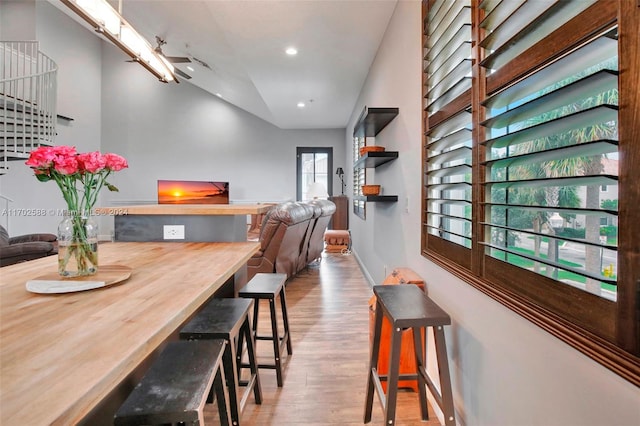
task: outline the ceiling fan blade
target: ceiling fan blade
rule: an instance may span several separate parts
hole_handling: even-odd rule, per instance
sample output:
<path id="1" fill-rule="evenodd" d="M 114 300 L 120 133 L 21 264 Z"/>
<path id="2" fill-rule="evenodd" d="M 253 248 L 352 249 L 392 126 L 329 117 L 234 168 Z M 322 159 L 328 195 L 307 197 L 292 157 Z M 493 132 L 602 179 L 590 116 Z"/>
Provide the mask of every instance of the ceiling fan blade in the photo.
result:
<path id="1" fill-rule="evenodd" d="M 190 58 L 186 57 L 169 56 L 165 56 L 165 57 L 169 62 L 174 63 L 189 63 L 191 62 Z"/>
<path id="2" fill-rule="evenodd" d="M 175 74 L 184 78 L 188 80 L 189 79 L 191 79 L 191 76 L 190 76 L 184 72 L 177 68 L 174 69 Z"/>

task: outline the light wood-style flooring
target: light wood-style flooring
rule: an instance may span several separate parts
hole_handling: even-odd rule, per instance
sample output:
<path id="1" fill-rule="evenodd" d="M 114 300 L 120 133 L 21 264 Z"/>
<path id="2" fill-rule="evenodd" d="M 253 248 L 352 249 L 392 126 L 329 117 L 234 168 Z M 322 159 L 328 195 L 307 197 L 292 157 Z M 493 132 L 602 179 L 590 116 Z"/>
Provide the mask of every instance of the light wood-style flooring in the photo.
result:
<path id="1" fill-rule="evenodd" d="M 263 397 L 263 404 L 256 405 L 251 394 L 242 414 L 241 425 L 362 425 L 369 353 L 369 309 L 368 302 L 372 292 L 353 255 L 333 254 L 323 254 L 323 260 L 317 265 L 312 265 L 287 283 L 286 293 L 293 348 L 293 355 L 284 357 L 284 384 L 282 388 L 277 388 L 275 370 L 260 369 Z M 429 422 L 422 422 L 416 392 L 401 390 L 398 399 L 396 425 L 441 425 L 429 406 L 430 418 Z M 266 362 L 272 356 L 271 341 L 258 341 L 258 352 L 261 362 Z M 381 407 L 376 395 L 371 425 L 383 425 L 384 421 Z M 264 331 L 269 329 L 268 306 L 262 302 L 259 329 Z M 205 413 L 209 424 L 219 424 L 214 404 L 208 404 Z"/>

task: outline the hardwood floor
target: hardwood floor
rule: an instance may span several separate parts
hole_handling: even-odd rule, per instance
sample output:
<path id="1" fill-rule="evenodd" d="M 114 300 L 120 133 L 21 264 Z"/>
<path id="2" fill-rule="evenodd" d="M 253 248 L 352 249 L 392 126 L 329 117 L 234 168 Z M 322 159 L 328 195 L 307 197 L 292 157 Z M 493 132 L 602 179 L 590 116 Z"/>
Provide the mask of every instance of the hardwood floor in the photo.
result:
<path id="1" fill-rule="evenodd" d="M 241 419 L 241 425 L 362 425 L 369 352 L 369 314 L 368 301 L 372 293 L 353 255 L 323 254 L 323 259 L 319 265 L 312 265 L 287 283 L 286 293 L 293 348 L 293 355 L 284 357 L 284 384 L 282 388 L 277 388 L 275 370 L 260 369 L 260 373 L 264 402 L 260 405 L 255 404 L 252 394 L 245 407 Z M 429 411 L 431 420 L 422 423 L 416 392 L 400 390 L 398 399 L 396 425 L 421 425 L 434 426 L 440 424 L 431 407 Z M 259 341 L 257 351 L 262 361 L 272 360 L 271 342 Z M 384 425 L 381 406 L 376 395 L 371 425 Z M 260 329 L 264 331 L 269 326 L 268 305 L 264 304 L 260 309 Z M 205 413 L 209 424 L 219 424 L 214 404 L 208 404 Z"/>

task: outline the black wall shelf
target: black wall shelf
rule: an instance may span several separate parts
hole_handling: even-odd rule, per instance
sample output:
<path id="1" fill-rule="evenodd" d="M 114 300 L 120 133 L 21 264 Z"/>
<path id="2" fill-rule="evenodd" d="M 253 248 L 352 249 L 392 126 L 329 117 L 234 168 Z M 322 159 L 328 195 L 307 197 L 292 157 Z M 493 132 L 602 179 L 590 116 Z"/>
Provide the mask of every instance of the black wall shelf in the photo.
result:
<path id="1" fill-rule="evenodd" d="M 59 114 L 57 114 L 57 118 L 62 120 L 69 121 L 74 121 L 74 119 L 70 117 Z"/>
<path id="2" fill-rule="evenodd" d="M 374 137 L 392 121 L 399 114 L 399 108 L 369 108 L 365 107 L 358 120 L 354 130 L 354 137 Z"/>
<path id="3" fill-rule="evenodd" d="M 367 146 L 367 138 L 373 138 L 385 128 L 399 113 L 399 108 L 395 107 L 391 108 L 368 108 L 365 106 L 354 128 L 353 135 L 355 139 L 364 138 L 364 141 L 356 142 L 361 145 Z M 359 157 L 354 164 L 354 171 L 369 168 L 375 168 L 398 158 L 399 153 L 396 151 L 370 151 Z M 354 213 L 365 220 L 365 204 L 368 202 L 398 202 L 398 195 L 372 195 L 366 196 L 360 195 L 354 197 Z M 358 178 L 354 178 L 354 184 L 358 184 Z M 358 172 L 354 174 L 359 176 L 362 172 Z"/>
<path id="4" fill-rule="evenodd" d="M 398 200 L 398 196 L 396 195 L 372 195 L 368 196 L 358 196 L 354 198 L 357 200 L 369 202 L 397 202 Z"/>
<path id="5" fill-rule="evenodd" d="M 374 168 L 386 163 L 394 160 L 398 158 L 398 151 L 383 151 L 381 152 L 369 152 L 359 158 L 354 164 L 354 168 Z"/>

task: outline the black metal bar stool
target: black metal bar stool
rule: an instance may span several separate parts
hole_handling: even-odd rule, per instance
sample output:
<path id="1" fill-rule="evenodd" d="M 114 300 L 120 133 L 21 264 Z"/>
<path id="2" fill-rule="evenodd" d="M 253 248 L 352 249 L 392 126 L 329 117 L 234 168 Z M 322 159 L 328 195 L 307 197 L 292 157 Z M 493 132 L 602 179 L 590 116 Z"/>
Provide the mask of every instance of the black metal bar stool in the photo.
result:
<path id="1" fill-rule="evenodd" d="M 273 342 L 274 360 L 274 364 L 258 364 L 258 368 L 275 369 L 278 387 L 282 387 L 283 383 L 282 374 L 282 366 L 281 357 L 284 352 L 285 344 L 290 357 L 292 354 L 292 348 L 286 304 L 285 287 L 285 283 L 287 278 L 287 274 L 262 273 L 258 273 L 239 291 L 238 296 L 244 298 L 255 299 L 253 318 L 253 329 L 255 340 L 269 340 Z M 262 336 L 258 334 L 258 317 L 260 300 L 269 300 L 271 323 L 271 336 Z M 279 329 L 277 321 L 276 300 L 279 296 L 280 302 L 284 332 L 282 336 L 279 335 Z"/>
<path id="2" fill-rule="evenodd" d="M 249 312 L 253 304 L 252 300 L 236 298 L 211 299 L 180 332 L 180 338 L 190 340 L 223 339 L 228 342 L 223 357 L 223 364 L 229 395 L 230 415 L 233 425 L 240 425 L 240 414 L 244 407 L 252 389 L 256 404 L 262 404 L 262 396 L 254 344 L 252 337 L 252 328 L 249 319 Z M 241 370 L 244 366 L 241 362 L 245 340 L 247 344 L 248 363 L 246 367 L 250 370 L 250 378 L 244 382 L 240 382 Z M 245 388 L 240 399 L 240 386 Z"/>
<path id="3" fill-rule="evenodd" d="M 444 414 L 445 426 L 455 426 L 455 415 L 451 387 L 443 326 L 452 324 L 449 315 L 424 294 L 417 286 L 393 286 L 377 285 L 372 288 L 377 298 L 373 341 L 371 351 L 371 358 L 368 376 L 364 417 L 364 424 L 371 421 L 374 391 L 377 391 L 384 413 L 386 426 L 395 424 L 396 403 L 399 379 L 417 379 L 422 420 L 428 420 L 428 412 L 426 394 L 427 386 Z M 441 391 L 439 392 L 427 374 L 423 354 L 425 346 L 420 330 L 433 326 Z M 412 328 L 413 333 L 417 374 L 400 375 L 399 371 L 402 330 Z M 391 348 L 388 375 L 380 375 L 377 370 L 383 316 L 387 318 L 392 325 Z M 380 381 L 387 381 L 387 394 L 385 394 Z"/>
<path id="4" fill-rule="evenodd" d="M 153 364 L 116 413 L 113 422 L 117 426 L 182 424 L 189 425 L 204 425 L 203 410 L 207 396 L 209 395 L 209 402 L 213 402 L 213 393 L 215 392 L 221 426 L 229 426 L 229 404 L 227 390 L 224 384 L 225 378 L 221 363 L 226 344 L 224 340 L 215 340 L 195 342 L 179 341 L 168 343 Z"/>

